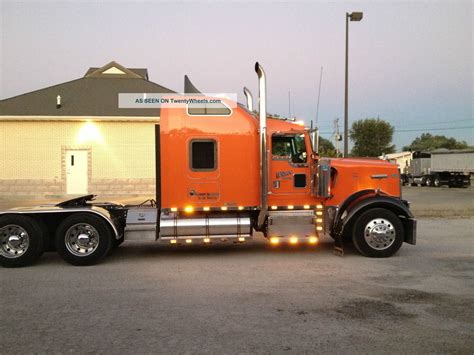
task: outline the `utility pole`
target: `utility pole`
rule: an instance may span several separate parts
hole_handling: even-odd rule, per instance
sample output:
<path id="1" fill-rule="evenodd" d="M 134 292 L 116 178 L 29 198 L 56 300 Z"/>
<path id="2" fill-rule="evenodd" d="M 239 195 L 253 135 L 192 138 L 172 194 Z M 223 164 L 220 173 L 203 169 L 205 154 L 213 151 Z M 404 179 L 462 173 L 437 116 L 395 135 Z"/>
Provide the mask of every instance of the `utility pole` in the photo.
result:
<path id="1" fill-rule="evenodd" d="M 345 88 L 344 111 L 344 157 L 348 157 L 348 151 L 349 139 L 348 134 L 349 130 L 348 113 L 348 65 L 349 57 L 348 53 L 349 47 L 349 21 L 361 21 L 363 17 L 363 12 L 353 12 L 351 13 L 346 13 L 346 31 L 345 54 Z"/>

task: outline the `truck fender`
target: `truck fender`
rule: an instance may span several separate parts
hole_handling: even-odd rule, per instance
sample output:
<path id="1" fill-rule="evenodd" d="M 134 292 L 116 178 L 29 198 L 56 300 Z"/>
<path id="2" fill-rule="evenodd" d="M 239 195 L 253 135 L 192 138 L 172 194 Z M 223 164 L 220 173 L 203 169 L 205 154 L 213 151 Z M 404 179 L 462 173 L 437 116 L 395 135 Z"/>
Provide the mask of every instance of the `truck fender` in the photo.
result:
<path id="1" fill-rule="evenodd" d="M 62 217 L 62 215 L 68 215 L 79 212 L 84 213 L 88 213 L 96 215 L 102 218 L 110 227 L 115 238 L 120 239 L 121 235 L 120 235 L 118 226 L 115 224 L 113 219 L 110 213 L 104 208 L 96 206 L 85 207 L 67 208 L 62 208 L 55 206 L 50 207 L 52 208 L 37 207 L 39 208 L 27 208 L 15 209 L 0 211 L 0 215 L 7 214 L 12 214 L 27 215 L 32 217 L 36 217 L 41 220 L 41 216 L 52 215 L 57 214 Z"/>
<path id="2" fill-rule="evenodd" d="M 404 241 L 410 244 L 416 244 L 416 221 L 408 206 L 408 202 L 403 200 L 379 193 L 373 190 L 364 190 L 349 197 L 343 204 L 337 214 L 333 226 L 333 233 L 337 236 L 341 236 L 352 229 L 353 224 L 357 219 L 358 215 L 367 209 L 376 208 L 384 208 L 391 211 L 399 216 L 404 228 L 405 236 Z"/>

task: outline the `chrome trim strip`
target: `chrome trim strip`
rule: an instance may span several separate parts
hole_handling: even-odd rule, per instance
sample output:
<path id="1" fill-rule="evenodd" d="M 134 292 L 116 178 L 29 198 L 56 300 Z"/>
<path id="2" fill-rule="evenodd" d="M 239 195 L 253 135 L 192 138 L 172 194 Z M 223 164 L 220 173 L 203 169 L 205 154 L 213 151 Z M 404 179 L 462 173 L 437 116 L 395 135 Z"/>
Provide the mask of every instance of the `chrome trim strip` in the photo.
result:
<path id="1" fill-rule="evenodd" d="M 386 174 L 375 174 L 370 176 L 372 177 L 370 178 L 375 179 L 384 179 L 388 178 L 388 175 Z"/>

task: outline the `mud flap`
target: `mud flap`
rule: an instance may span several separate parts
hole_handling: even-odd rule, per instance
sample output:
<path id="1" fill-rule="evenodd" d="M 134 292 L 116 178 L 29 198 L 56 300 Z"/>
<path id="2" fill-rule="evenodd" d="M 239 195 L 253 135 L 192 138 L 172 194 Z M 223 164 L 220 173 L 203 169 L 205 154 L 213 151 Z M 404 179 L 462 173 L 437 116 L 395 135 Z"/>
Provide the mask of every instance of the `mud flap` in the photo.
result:
<path id="1" fill-rule="evenodd" d="M 338 256 L 344 256 L 343 239 L 341 235 L 338 235 L 334 237 L 334 248 L 333 253 Z"/>

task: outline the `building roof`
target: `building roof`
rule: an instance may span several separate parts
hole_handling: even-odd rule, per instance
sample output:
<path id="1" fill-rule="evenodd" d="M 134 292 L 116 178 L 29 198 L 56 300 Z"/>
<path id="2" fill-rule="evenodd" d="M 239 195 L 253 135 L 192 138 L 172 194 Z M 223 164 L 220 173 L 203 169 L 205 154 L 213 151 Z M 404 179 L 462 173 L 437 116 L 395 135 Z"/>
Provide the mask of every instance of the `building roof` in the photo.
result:
<path id="1" fill-rule="evenodd" d="M 115 62 L 111 62 L 100 68 L 89 68 L 84 77 L 3 100 L 0 100 L 0 116 L 123 116 L 127 117 L 140 116 L 154 117 L 160 115 L 160 110 L 156 108 L 122 109 L 118 108 L 118 93 L 173 93 L 173 91 L 156 83 L 149 81 L 147 69 L 141 68 L 126 68 Z M 57 108 L 56 99 L 59 94 L 61 98 L 61 107 Z"/>

